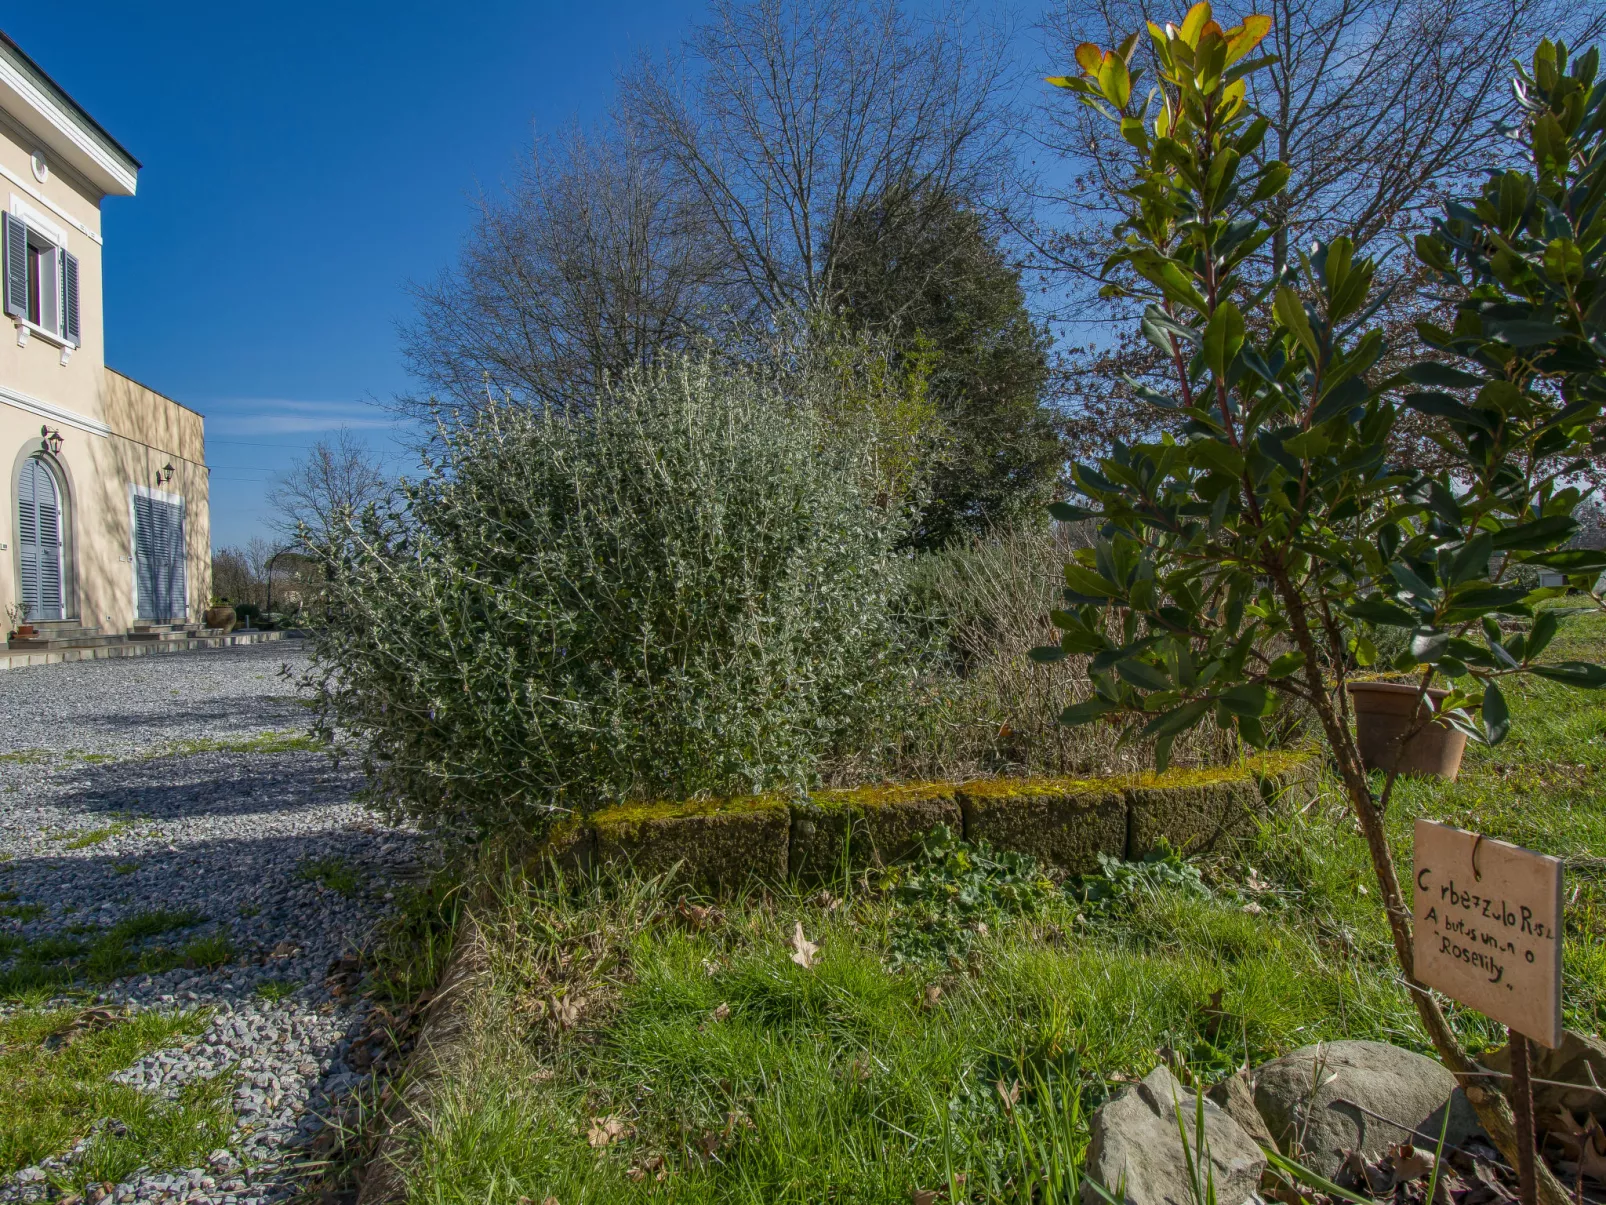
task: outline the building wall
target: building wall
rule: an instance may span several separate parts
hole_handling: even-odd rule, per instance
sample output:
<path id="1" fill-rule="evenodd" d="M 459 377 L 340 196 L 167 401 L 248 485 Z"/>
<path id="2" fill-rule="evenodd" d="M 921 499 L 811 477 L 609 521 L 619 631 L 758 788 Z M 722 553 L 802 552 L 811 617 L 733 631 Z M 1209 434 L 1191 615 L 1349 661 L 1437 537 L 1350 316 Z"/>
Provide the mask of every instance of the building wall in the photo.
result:
<path id="1" fill-rule="evenodd" d="M 0 110 L 0 206 L 46 231 L 79 260 L 81 344 L 63 357 L 63 345 L 33 332 L 23 341 L 10 318 L 0 318 L 0 485 L 0 606 L 18 600 L 17 485 L 25 460 L 40 447 L 42 424 L 60 433 L 63 442 L 54 464 L 68 491 L 63 509 L 65 602 L 68 616 L 109 633 L 123 632 L 136 620 L 131 495 L 133 487 L 154 488 L 185 499 L 187 605 L 192 619 L 206 606 L 210 595 L 210 530 L 202 416 L 105 367 L 99 190 L 64 164 L 52 160 L 47 180 L 39 182 L 29 162 L 38 145 L 16 121 Z M 158 476 L 167 464 L 174 466 L 171 483 L 159 483 Z"/>

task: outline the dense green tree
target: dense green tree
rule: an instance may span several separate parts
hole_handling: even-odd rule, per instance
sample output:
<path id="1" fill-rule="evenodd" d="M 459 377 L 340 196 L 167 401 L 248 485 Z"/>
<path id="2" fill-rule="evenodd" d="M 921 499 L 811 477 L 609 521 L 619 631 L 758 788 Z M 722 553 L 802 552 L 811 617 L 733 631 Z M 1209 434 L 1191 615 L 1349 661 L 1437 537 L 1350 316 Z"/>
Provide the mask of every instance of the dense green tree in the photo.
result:
<path id="1" fill-rule="evenodd" d="M 929 369 L 928 389 L 948 436 L 933 468 L 930 489 L 912 538 L 917 546 L 935 549 L 959 535 L 1035 514 L 1052 493 L 1063 464 L 1055 416 L 1043 401 L 1049 339 L 1027 310 L 1018 270 L 1010 264 L 980 216 L 949 192 L 898 186 L 852 208 L 830 233 L 837 264 L 832 306 L 852 324 L 886 337 L 902 354 L 922 360 Z"/>

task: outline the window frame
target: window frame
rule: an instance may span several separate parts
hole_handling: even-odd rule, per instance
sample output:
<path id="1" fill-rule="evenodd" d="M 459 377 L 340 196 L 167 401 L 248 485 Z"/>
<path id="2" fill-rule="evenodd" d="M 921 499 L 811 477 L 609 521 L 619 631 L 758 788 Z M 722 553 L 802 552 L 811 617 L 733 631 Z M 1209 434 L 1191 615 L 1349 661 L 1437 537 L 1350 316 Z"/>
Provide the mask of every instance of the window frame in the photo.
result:
<path id="1" fill-rule="evenodd" d="M 75 341 L 68 333 L 66 256 L 70 254 L 67 231 L 13 193 L 8 210 L 10 217 L 26 226 L 28 248 L 28 313 L 23 315 L 5 314 L 18 328 L 19 346 L 30 336 L 36 336 L 62 350 L 62 365 L 67 364 L 69 355 L 82 346 L 82 337 Z M 52 329 L 33 318 L 36 305 L 43 306 L 36 280 L 38 257 L 34 254 L 36 242 L 54 248 L 51 257 L 54 265 L 56 304 L 56 328 Z"/>

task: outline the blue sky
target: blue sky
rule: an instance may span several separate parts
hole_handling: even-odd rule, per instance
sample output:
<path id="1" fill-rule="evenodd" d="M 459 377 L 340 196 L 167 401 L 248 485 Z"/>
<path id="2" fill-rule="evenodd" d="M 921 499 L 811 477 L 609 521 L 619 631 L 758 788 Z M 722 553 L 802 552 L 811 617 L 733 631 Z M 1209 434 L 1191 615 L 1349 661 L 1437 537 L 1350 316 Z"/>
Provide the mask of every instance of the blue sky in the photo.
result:
<path id="1" fill-rule="evenodd" d="M 236 543 L 262 531 L 265 486 L 319 435 L 348 424 L 405 468 L 386 415 L 368 402 L 408 390 L 394 326 L 410 312 L 406 282 L 431 277 L 452 260 L 471 219 L 469 197 L 508 176 L 533 130 L 597 116 L 610 100 L 613 73 L 642 49 L 661 51 L 704 11 L 702 0 L 610 0 L 606 3 L 329 3 L 136 5 L 87 0 L 7 9 L 3 28 L 144 164 L 136 198 L 109 198 L 104 206 L 107 363 L 206 414 L 214 545 Z"/>

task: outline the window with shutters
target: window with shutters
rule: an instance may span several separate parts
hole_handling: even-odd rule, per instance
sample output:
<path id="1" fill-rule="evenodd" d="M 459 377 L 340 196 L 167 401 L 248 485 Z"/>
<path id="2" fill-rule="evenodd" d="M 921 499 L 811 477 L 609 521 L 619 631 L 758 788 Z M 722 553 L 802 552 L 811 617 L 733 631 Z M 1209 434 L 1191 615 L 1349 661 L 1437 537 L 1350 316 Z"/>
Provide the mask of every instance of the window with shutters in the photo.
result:
<path id="1" fill-rule="evenodd" d="M 4 214 L 4 313 L 58 342 L 76 347 L 80 343 L 79 279 L 78 260 L 44 232 L 29 225 L 26 220 L 9 213 Z"/>

